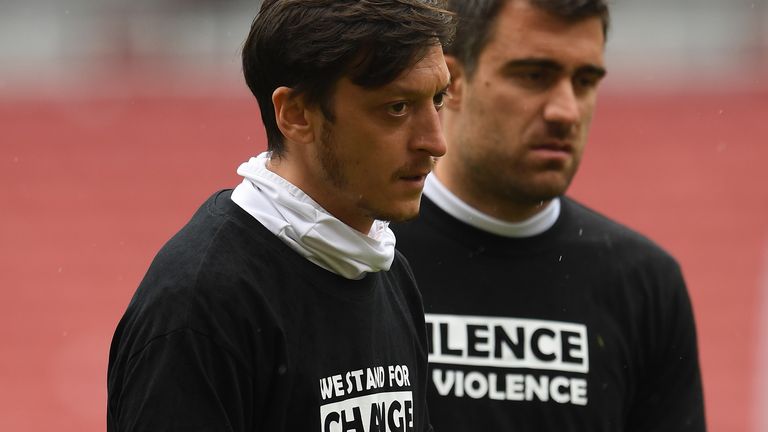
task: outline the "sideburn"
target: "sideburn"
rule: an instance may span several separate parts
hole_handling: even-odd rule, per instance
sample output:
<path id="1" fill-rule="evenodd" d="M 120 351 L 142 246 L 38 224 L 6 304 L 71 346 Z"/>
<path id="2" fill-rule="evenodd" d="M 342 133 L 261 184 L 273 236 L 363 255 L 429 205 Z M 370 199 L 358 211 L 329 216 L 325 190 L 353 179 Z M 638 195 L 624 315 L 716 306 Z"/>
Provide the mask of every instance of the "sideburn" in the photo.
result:
<path id="1" fill-rule="evenodd" d="M 333 137 L 333 123 L 326 118 L 323 122 L 321 138 L 317 152 L 320 164 L 323 171 L 325 181 L 329 181 L 335 188 L 344 188 L 348 185 L 348 181 L 343 172 L 342 164 L 337 154 L 339 152 Z"/>

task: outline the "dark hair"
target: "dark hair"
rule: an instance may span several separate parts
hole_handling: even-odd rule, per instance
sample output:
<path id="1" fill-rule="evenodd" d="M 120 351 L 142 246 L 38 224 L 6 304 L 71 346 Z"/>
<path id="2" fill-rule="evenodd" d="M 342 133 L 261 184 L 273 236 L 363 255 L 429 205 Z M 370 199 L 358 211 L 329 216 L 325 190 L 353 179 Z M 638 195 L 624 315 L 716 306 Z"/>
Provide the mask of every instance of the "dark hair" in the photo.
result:
<path id="1" fill-rule="evenodd" d="M 492 36 L 495 22 L 503 6 L 509 2 L 518 1 L 524 1 L 534 7 L 570 21 L 576 21 L 591 17 L 599 17 L 603 25 L 603 33 L 607 36 L 610 20 L 608 5 L 605 0 L 449 0 L 448 9 L 456 14 L 458 21 L 455 39 L 446 52 L 455 57 L 461 62 L 468 77 L 473 75 L 481 52 Z"/>
<path id="2" fill-rule="evenodd" d="M 286 86 L 305 96 L 308 103 L 318 105 L 326 117 L 333 121 L 330 98 L 338 80 L 345 76 L 361 87 L 374 88 L 388 84 L 424 57 L 431 46 L 450 44 L 455 29 L 453 15 L 445 9 L 445 0 L 265 0 L 253 23 L 243 49 L 243 68 L 246 82 L 258 101 L 268 140 L 268 149 L 278 155 L 284 151 L 283 136 L 276 124 L 272 95 L 277 87 Z"/>

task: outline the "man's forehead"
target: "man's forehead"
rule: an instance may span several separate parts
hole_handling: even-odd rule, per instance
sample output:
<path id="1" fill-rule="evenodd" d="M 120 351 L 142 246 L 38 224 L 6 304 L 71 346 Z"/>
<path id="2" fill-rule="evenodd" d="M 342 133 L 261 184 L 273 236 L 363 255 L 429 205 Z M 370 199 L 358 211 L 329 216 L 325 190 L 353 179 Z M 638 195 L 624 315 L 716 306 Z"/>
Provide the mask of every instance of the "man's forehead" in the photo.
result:
<path id="1" fill-rule="evenodd" d="M 395 80 L 376 89 L 371 89 L 372 92 L 386 94 L 396 93 L 399 94 L 417 94 L 428 93 L 432 94 L 447 87 L 450 81 L 450 74 L 444 59 L 441 46 L 438 45 L 429 49 L 426 55 L 415 64 L 401 73 Z"/>
<path id="2" fill-rule="evenodd" d="M 547 59 L 560 63 L 587 64 L 602 67 L 604 60 L 605 42 L 601 17 L 589 17 L 575 21 L 567 20 L 537 8 L 530 6 L 525 2 L 511 2 L 501 11 L 492 33 L 480 56 L 496 62 L 507 62 L 511 60 L 528 58 Z"/>

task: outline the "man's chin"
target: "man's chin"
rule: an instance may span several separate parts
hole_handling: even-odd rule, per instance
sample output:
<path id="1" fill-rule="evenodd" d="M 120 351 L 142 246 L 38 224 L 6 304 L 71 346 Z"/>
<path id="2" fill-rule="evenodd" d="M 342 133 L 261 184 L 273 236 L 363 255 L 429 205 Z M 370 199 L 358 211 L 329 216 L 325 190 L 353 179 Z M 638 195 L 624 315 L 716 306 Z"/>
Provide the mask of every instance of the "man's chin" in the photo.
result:
<path id="1" fill-rule="evenodd" d="M 406 222 L 417 218 L 419 213 L 420 207 L 419 202 L 400 209 L 390 209 L 386 211 L 380 211 L 375 213 L 375 219 L 389 221 L 395 223 Z"/>
<path id="2" fill-rule="evenodd" d="M 570 185 L 573 176 L 565 173 L 550 173 L 549 177 L 541 178 L 539 181 L 529 184 L 527 194 L 533 201 L 547 201 L 562 195 L 566 192 Z"/>

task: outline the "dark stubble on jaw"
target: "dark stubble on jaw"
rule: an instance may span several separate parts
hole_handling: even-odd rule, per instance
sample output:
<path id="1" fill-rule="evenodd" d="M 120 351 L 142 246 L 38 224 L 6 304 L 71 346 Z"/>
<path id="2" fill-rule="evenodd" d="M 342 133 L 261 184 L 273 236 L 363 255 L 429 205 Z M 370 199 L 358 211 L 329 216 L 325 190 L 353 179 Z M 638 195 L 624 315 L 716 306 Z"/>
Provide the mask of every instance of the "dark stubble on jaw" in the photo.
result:
<path id="1" fill-rule="evenodd" d="M 344 193 L 349 186 L 349 180 L 345 174 L 343 168 L 343 164 L 338 155 L 338 150 L 333 135 L 333 126 L 330 121 L 324 120 L 323 127 L 318 152 L 318 156 L 324 176 L 324 181 L 330 182 L 340 193 Z M 378 208 L 363 195 L 357 196 L 357 207 L 372 219 L 399 222 L 414 218 L 417 215 L 409 215 L 406 217 L 394 214 L 389 210 L 385 208 Z"/>
<path id="2" fill-rule="evenodd" d="M 337 155 L 338 150 L 333 138 L 333 125 L 327 118 L 323 123 L 320 144 L 318 151 L 319 161 L 325 177 L 324 180 L 329 182 L 335 187 L 340 189 L 345 188 L 348 184 L 348 180 L 345 176 L 342 169 L 342 164 Z"/>

